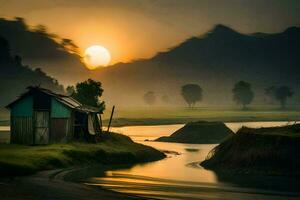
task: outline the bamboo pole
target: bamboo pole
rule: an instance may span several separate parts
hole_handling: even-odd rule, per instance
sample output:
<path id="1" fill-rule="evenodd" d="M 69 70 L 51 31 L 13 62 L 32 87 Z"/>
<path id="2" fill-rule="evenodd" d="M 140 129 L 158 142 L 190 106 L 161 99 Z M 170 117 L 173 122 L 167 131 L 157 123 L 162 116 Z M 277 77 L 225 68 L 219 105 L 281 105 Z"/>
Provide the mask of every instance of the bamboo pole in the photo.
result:
<path id="1" fill-rule="evenodd" d="M 109 134 L 109 131 L 111 124 L 114 112 L 115 108 L 115 106 L 113 106 L 110 118 L 108 127 L 107 131 Z"/>

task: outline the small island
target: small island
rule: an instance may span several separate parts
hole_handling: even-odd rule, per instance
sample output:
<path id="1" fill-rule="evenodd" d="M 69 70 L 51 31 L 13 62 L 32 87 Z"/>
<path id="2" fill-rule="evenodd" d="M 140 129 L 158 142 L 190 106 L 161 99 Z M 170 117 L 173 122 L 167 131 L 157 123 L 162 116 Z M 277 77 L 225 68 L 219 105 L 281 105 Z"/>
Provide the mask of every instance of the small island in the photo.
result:
<path id="1" fill-rule="evenodd" d="M 229 137 L 210 152 L 206 160 L 200 163 L 204 168 L 211 169 L 215 171 L 231 172 L 236 173 L 245 173 L 249 174 L 253 173 L 264 174 L 299 174 L 300 170 L 300 124 L 293 124 L 295 125 L 290 125 L 278 127 L 260 128 L 249 128 L 243 127 L 235 134 Z"/>
<path id="2" fill-rule="evenodd" d="M 233 134 L 233 132 L 222 122 L 215 122 L 200 121 L 196 122 L 192 122 L 188 123 L 183 127 L 172 134 L 173 135 L 161 137 L 154 141 L 165 142 L 188 143 L 191 144 L 212 144 L 219 143 L 227 137 Z"/>

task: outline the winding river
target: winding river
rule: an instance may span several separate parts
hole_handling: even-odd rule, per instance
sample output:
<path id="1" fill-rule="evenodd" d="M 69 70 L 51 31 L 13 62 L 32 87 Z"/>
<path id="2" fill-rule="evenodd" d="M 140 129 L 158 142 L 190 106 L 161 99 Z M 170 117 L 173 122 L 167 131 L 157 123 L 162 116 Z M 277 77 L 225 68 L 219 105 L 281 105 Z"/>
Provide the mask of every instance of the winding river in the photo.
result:
<path id="1" fill-rule="evenodd" d="M 236 200 L 244 199 L 275 200 L 300 199 L 299 182 L 297 177 L 265 176 L 222 174 L 203 169 L 199 166 L 199 162 L 205 159 L 210 150 L 214 148 L 217 144 L 188 144 L 157 142 L 145 141 L 146 139 L 152 140 L 161 136 L 167 136 L 183 126 L 183 124 L 178 124 L 174 125 L 140 126 L 115 127 L 111 130 L 117 132 L 130 136 L 135 141 L 148 145 L 163 151 L 167 152 L 167 158 L 159 161 L 127 167 L 118 168 L 110 171 L 106 171 L 104 176 L 99 176 L 95 170 L 95 175 L 82 181 L 85 184 L 97 187 L 102 187 L 111 190 L 128 194 L 150 198 L 177 200 L 209 199 Z M 252 127 L 265 127 L 286 125 L 288 122 L 244 122 L 242 123 L 226 123 L 227 126 L 235 132 L 243 126 Z M 9 131 L 9 127 L 0 127 L 2 133 Z"/>
<path id="2" fill-rule="evenodd" d="M 113 131 L 121 133 L 130 136 L 133 140 L 156 148 L 167 152 L 168 158 L 151 163 L 141 164 L 130 167 L 108 171 L 101 177 L 91 177 L 83 182 L 88 185 L 98 186 L 119 192 L 151 198 L 168 199 L 259 199 L 300 199 L 297 178 L 289 177 L 271 176 L 267 177 L 261 176 L 246 176 L 248 175 L 239 176 L 227 174 L 220 174 L 201 168 L 198 163 L 205 159 L 210 150 L 216 146 L 216 144 L 186 144 L 144 141 L 145 139 L 152 140 L 161 136 L 167 136 L 183 126 L 182 124 L 174 125 L 144 126 L 133 126 L 113 128 Z M 235 132 L 243 126 L 252 127 L 265 127 L 286 125 L 288 122 L 244 122 L 242 123 L 226 123 L 227 126 Z"/>

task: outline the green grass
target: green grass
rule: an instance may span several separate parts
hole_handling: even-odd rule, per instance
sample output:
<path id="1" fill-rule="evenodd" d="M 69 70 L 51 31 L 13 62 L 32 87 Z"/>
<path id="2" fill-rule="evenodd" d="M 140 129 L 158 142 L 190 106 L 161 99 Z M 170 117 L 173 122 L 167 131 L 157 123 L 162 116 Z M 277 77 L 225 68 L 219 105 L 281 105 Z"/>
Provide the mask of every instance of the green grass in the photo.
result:
<path id="1" fill-rule="evenodd" d="M 218 171 L 225 171 L 243 173 L 291 174 L 300 174 L 300 124 L 292 125 L 279 127 L 261 128 L 256 129 L 243 127 L 237 133 L 230 136 L 212 150 L 209 154 L 206 160 L 201 163 L 202 166 L 206 168 Z"/>
<path id="2" fill-rule="evenodd" d="M 138 125 L 154 125 L 167 124 L 186 123 L 192 121 L 197 121 L 201 120 L 210 121 L 236 122 L 241 121 L 291 121 L 300 120 L 300 111 L 299 107 L 294 107 L 287 110 L 280 110 L 275 107 L 270 106 L 266 107 L 258 106 L 250 107 L 249 110 L 242 110 L 235 107 L 200 107 L 192 109 L 185 108 L 181 107 L 145 107 L 127 108 L 117 107 L 115 111 L 114 118 L 112 125 L 115 126 Z M 104 124 L 107 125 L 110 112 L 109 108 L 105 111 L 104 118 Z"/>
<path id="3" fill-rule="evenodd" d="M 0 175 L 5 176 L 25 175 L 34 173 L 41 170 L 46 170 L 80 165 L 101 164 L 130 164 L 140 162 L 145 162 L 157 160 L 164 158 L 164 154 L 150 147 L 140 144 L 135 143 L 129 138 L 120 134 L 110 133 L 103 136 L 98 144 L 82 143 L 54 144 L 50 145 L 32 146 L 1 144 L 0 147 Z"/>

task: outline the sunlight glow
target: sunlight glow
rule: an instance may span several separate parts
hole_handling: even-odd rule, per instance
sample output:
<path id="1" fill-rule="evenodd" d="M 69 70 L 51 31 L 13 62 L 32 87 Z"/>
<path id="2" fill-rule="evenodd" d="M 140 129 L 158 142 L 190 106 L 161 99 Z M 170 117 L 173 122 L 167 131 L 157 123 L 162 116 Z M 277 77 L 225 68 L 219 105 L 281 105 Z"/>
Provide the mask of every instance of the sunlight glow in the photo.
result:
<path id="1" fill-rule="evenodd" d="M 102 46 L 98 45 L 94 45 L 89 47 L 85 50 L 84 58 L 84 62 L 85 62 L 88 69 L 93 70 L 99 67 L 105 67 L 109 64 L 111 60 L 111 56 L 109 51 L 105 48 Z"/>

